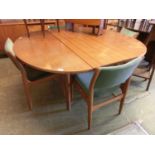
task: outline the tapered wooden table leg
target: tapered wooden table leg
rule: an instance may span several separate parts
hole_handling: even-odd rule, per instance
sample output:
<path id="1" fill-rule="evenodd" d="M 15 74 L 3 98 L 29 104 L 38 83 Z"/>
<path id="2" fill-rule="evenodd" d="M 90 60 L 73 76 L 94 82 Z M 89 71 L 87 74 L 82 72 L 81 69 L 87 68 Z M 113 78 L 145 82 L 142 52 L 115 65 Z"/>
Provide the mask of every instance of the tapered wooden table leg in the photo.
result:
<path id="1" fill-rule="evenodd" d="M 66 76 L 66 84 L 67 98 L 67 109 L 70 110 L 71 110 L 71 105 L 72 99 L 71 95 L 72 97 L 72 91 L 71 86 L 72 88 L 71 83 L 71 76 L 72 75 L 68 74 Z"/>

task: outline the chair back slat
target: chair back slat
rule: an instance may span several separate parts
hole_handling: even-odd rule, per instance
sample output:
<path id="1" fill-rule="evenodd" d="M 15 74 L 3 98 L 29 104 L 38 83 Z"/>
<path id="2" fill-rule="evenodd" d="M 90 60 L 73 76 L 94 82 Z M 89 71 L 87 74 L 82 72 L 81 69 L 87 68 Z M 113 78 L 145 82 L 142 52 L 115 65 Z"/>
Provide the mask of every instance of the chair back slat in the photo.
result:
<path id="1" fill-rule="evenodd" d="M 115 86 L 119 85 L 123 83 L 132 75 L 134 71 L 141 61 L 142 61 L 143 57 L 139 57 L 125 64 L 120 65 L 116 66 L 106 67 L 101 67 L 100 69 L 100 73 L 97 79 L 95 84 L 95 88 L 111 88 Z"/>

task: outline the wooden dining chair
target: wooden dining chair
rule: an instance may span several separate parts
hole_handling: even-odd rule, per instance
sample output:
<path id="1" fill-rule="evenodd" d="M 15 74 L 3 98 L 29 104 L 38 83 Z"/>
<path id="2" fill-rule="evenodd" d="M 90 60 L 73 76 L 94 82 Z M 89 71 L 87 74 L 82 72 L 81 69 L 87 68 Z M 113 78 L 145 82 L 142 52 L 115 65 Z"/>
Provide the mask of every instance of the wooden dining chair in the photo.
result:
<path id="1" fill-rule="evenodd" d="M 122 34 L 130 37 L 137 38 L 139 34 L 139 32 L 135 32 L 124 27 L 123 26 L 120 32 Z"/>
<path id="2" fill-rule="evenodd" d="M 45 25 L 55 24 L 56 22 L 57 26 L 58 32 L 60 32 L 59 24 L 59 20 L 57 18 L 56 20 L 46 21 L 45 19 L 33 20 L 29 20 L 25 19 L 23 20 L 25 25 L 28 37 L 30 37 L 30 35 L 29 26 L 40 25 L 41 26 L 41 30 L 44 37 L 45 37 Z"/>
<path id="3" fill-rule="evenodd" d="M 73 83 L 79 91 L 87 103 L 88 111 L 88 129 L 92 128 L 91 127 L 92 121 L 92 113 L 98 109 L 112 102 L 119 100 L 120 102 L 119 110 L 119 114 L 121 113 L 124 103 L 125 98 L 126 96 L 130 81 L 130 77 L 131 77 L 133 72 L 143 58 L 141 57 L 139 57 L 135 59 L 128 62 L 128 63 L 116 66 L 104 67 L 98 68 L 100 69 L 95 69 L 94 71 L 90 71 L 85 73 L 76 74 L 73 78 Z M 110 89 L 117 86 L 119 86 L 121 90 L 121 93 L 118 95 L 117 96 L 113 95 L 113 97 L 101 103 L 94 104 L 94 92 L 96 89 L 102 92 L 108 91 Z"/>
<path id="4" fill-rule="evenodd" d="M 98 29 L 97 34 L 97 35 L 101 35 L 104 28 L 106 28 L 106 20 L 102 19 L 65 19 L 66 27 L 66 29 L 71 29 L 74 33 L 75 29 L 75 25 L 82 25 L 84 27 L 88 27 L 86 28 L 91 27 L 92 29 L 92 34 L 96 34 L 95 28 L 96 30 L 96 28 Z"/>
<path id="5" fill-rule="evenodd" d="M 145 81 L 148 80 L 148 85 L 147 83 L 146 91 L 148 91 L 153 77 L 155 68 L 155 41 L 154 43 L 150 45 L 150 43 L 148 46 L 147 53 L 144 58 L 136 69 L 133 74 L 133 76 L 135 76 L 145 79 Z M 128 36 L 135 38 L 137 38 L 139 34 L 140 33 L 129 30 L 125 28 L 121 28 L 123 29 L 119 32 L 121 33 Z M 148 57 L 149 55 L 149 59 Z"/>
<path id="6" fill-rule="evenodd" d="M 144 79 L 148 81 L 146 88 L 146 91 L 148 91 L 150 87 L 151 82 L 154 74 L 155 68 L 155 41 L 153 41 L 149 43 L 147 47 L 147 52 L 144 59 L 143 60 L 140 64 L 135 71 L 133 75 Z"/>
<path id="7" fill-rule="evenodd" d="M 32 110 L 32 100 L 30 94 L 30 88 L 31 86 L 39 83 L 42 82 L 49 80 L 51 80 L 55 78 L 58 78 L 58 75 L 56 74 L 49 73 L 41 71 L 34 69 L 29 66 L 22 63 L 21 62 L 19 59 L 17 59 L 15 52 L 13 50 L 13 45 L 14 45 L 11 39 L 9 37 L 6 41 L 5 46 L 5 51 L 8 57 L 10 58 L 17 68 L 21 73 L 23 83 L 25 92 L 27 99 L 27 103 L 30 110 Z"/>

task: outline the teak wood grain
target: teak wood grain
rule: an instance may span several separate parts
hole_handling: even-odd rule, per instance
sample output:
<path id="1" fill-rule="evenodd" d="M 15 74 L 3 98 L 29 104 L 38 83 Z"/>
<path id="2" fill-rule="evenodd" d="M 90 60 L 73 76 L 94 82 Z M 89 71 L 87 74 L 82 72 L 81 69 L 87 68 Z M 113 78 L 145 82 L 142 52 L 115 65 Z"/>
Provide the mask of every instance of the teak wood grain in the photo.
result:
<path id="1" fill-rule="evenodd" d="M 137 40 L 133 38 L 126 36 L 123 35 L 117 32 L 110 31 L 104 30 L 102 36 L 92 36 L 94 35 L 80 33 L 74 32 L 61 31 L 60 33 L 54 32 L 52 32 L 52 34 L 67 46 L 69 46 L 72 50 L 75 53 L 91 66 L 91 67 L 96 68 L 103 66 L 111 65 L 116 63 L 132 59 L 133 58 L 137 57 L 146 53 L 146 48 L 144 44 Z"/>
<path id="2" fill-rule="evenodd" d="M 117 63 L 131 59 L 145 54 L 146 48 L 144 44 L 137 40 L 123 35 L 116 32 L 109 31 L 105 30 L 102 36 L 95 36 L 81 33 L 64 31 L 59 32 L 55 31 L 46 31 L 46 37 L 42 37 L 42 33 L 32 33 L 31 39 L 25 36 L 19 38 L 15 41 L 14 50 L 18 58 L 24 62 L 38 69 L 47 71 L 51 72 L 64 73 L 74 73 L 86 71 L 103 66 L 111 65 Z"/>
<path id="3" fill-rule="evenodd" d="M 48 32 L 46 32 L 46 37 L 42 36 L 41 32 L 36 32 L 38 33 L 32 33 L 30 38 L 26 37 L 26 36 L 18 38 L 15 42 L 14 46 L 14 50 L 18 58 L 25 63 L 30 65 L 35 68 L 46 71 L 50 72 L 61 73 L 67 73 L 80 72 L 88 70 L 91 70 L 92 68 L 78 56 L 74 53 L 67 47 L 61 42 L 53 36 Z"/>

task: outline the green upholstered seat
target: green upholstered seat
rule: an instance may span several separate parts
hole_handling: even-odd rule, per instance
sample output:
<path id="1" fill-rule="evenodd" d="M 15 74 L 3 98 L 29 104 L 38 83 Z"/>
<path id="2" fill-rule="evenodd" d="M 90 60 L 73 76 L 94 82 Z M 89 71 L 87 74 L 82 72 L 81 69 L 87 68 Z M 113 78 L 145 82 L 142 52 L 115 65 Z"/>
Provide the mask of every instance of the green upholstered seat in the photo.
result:
<path id="1" fill-rule="evenodd" d="M 92 71 L 91 71 L 84 73 L 80 73 L 75 76 L 75 78 L 79 83 L 83 89 L 84 89 L 86 93 L 89 93 L 89 88 L 92 78 L 94 74 L 94 72 Z"/>
<path id="2" fill-rule="evenodd" d="M 138 38 L 136 37 L 140 34 L 137 32 L 135 32 L 130 30 L 123 27 L 120 32 L 120 33 L 130 37 Z"/>
<path id="3" fill-rule="evenodd" d="M 51 75 L 51 73 L 41 71 L 34 69 L 31 67 L 27 65 L 24 65 L 24 67 L 26 71 L 28 79 L 31 81 L 39 80 L 40 79 Z"/>
<path id="4" fill-rule="evenodd" d="M 95 84 L 94 89 L 102 89 L 102 90 L 111 88 L 119 85 L 125 82 L 132 74 L 135 69 L 139 64 L 142 61 L 143 57 L 139 57 L 137 58 L 132 60 L 125 64 L 115 66 L 105 67 L 101 67 L 100 69 L 100 73 L 97 79 Z M 75 77 L 75 79 L 81 86 L 85 91 L 87 93 L 89 93 L 89 89 L 92 78 L 94 74 L 94 72 L 93 71 L 89 71 L 89 72 L 77 74 Z"/>
<path id="5" fill-rule="evenodd" d="M 27 65 L 23 64 L 20 63 L 19 60 L 16 59 L 16 56 L 14 51 L 13 50 L 13 46 L 14 44 L 10 38 L 8 38 L 5 44 L 5 51 L 9 53 L 10 53 L 11 56 L 15 58 L 16 62 L 14 62 L 14 61 L 11 57 L 11 60 L 15 63 L 13 64 L 19 63 L 23 66 L 27 74 L 27 76 L 28 80 L 32 81 L 40 79 L 45 77 L 51 75 L 51 73 L 46 72 L 35 69 L 34 69 L 31 67 Z"/>
<path id="6" fill-rule="evenodd" d="M 7 58 L 7 56 L 4 51 L 0 51 L 0 58 Z"/>

